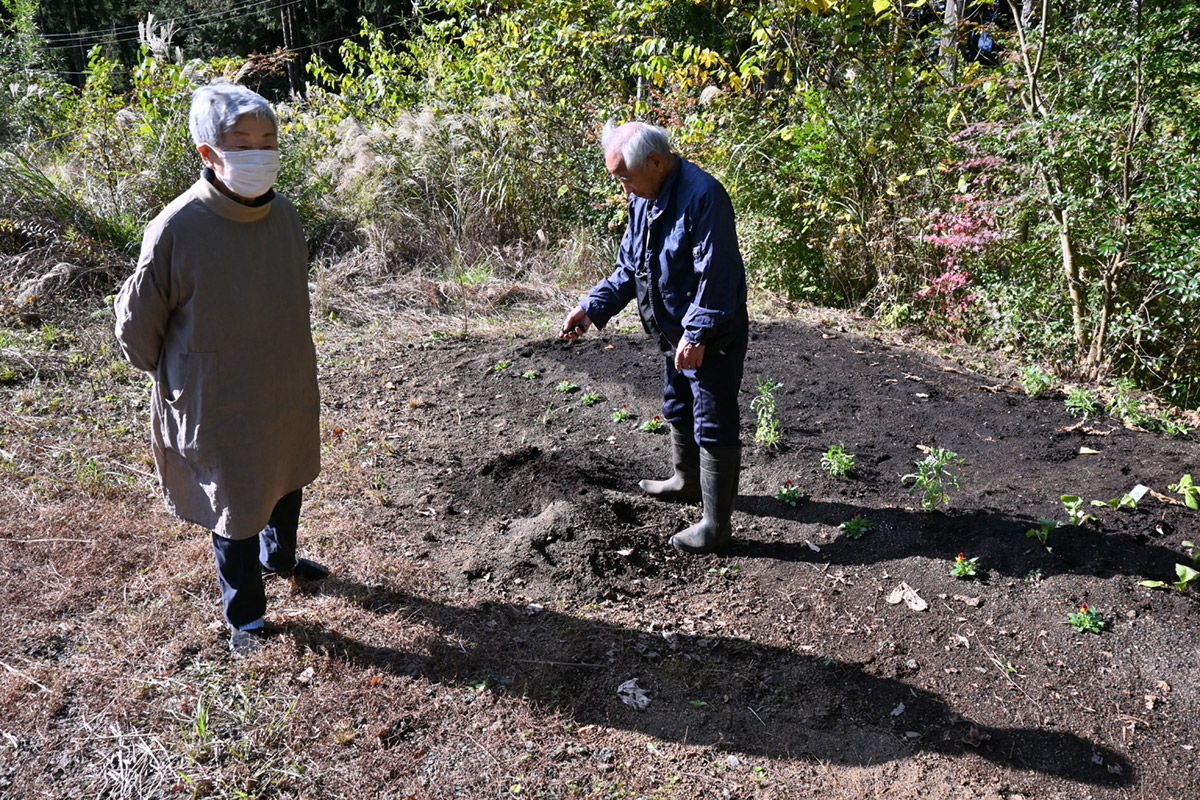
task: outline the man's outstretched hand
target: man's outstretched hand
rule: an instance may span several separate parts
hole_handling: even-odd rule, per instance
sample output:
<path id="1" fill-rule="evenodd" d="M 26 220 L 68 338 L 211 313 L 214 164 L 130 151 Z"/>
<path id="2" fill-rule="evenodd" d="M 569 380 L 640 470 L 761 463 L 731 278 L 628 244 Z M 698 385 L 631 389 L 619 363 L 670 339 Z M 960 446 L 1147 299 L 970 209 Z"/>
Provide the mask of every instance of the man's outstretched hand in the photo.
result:
<path id="1" fill-rule="evenodd" d="M 582 307 L 576 307 L 565 319 L 559 335 L 560 339 L 570 340 L 572 341 L 579 338 L 591 327 L 592 323 Z"/>

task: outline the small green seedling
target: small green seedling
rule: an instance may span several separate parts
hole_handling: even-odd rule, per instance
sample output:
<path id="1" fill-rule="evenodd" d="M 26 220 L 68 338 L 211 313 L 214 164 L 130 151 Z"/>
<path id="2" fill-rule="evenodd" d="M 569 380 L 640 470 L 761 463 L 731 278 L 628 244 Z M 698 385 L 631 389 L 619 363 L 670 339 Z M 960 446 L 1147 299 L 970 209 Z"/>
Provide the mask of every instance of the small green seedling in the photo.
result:
<path id="1" fill-rule="evenodd" d="M 1182 495 L 1186 506 L 1194 510 L 1200 510 L 1200 488 L 1194 484 L 1191 474 L 1185 474 L 1178 483 L 1170 485 L 1168 489 Z"/>
<path id="2" fill-rule="evenodd" d="M 709 704 L 705 701 L 699 700 L 690 700 L 689 702 L 693 707 L 697 709 L 701 709 L 705 708 Z"/>
<path id="3" fill-rule="evenodd" d="M 1175 588 L 1182 593 L 1187 587 L 1190 582 L 1200 577 L 1200 572 L 1188 565 L 1176 563 L 1175 568 L 1179 580 L 1171 583 L 1155 580 L 1147 580 L 1139 581 L 1140 586 L 1152 588 L 1164 588 L 1171 586 Z"/>
<path id="4" fill-rule="evenodd" d="M 1096 409 L 1098 399 L 1094 393 L 1084 387 L 1072 387 L 1067 390 L 1065 405 L 1068 412 L 1073 416 L 1082 417 L 1084 422 Z"/>
<path id="5" fill-rule="evenodd" d="M 505 360 L 501 360 L 496 363 L 492 368 L 496 371 L 501 371 L 505 369 L 510 366 L 510 362 Z"/>
<path id="6" fill-rule="evenodd" d="M 612 415 L 613 422 L 621 422 L 630 420 L 632 418 L 632 414 L 628 409 L 627 404 L 623 404 L 618 408 L 613 410 Z"/>
<path id="7" fill-rule="evenodd" d="M 592 389 L 591 387 L 586 387 L 580 398 L 580 402 L 586 406 L 590 407 L 600 400 L 600 394 Z"/>
<path id="8" fill-rule="evenodd" d="M 1060 497 L 1065 510 L 1068 515 L 1070 524 L 1080 526 L 1097 521 L 1094 515 L 1082 513 L 1083 501 L 1081 497 L 1073 495 L 1065 494 Z"/>
<path id="9" fill-rule="evenodd" d="M 708 574 L 723 578 L 732 579 L 740 572 L 740 565 L 734 565 L 710 568 Z"/>
<path id="10" fill-rule="evenodd" d="M 803 495 L 791 479 L 787 479 L 779 488 L 776 495 L 777 499 L 795 508 L 804 498 Z"/>
<path id="11" fill-rule="evenodd" d="M 1183 420 L 1177 419 L 1172 417 L 1167 414 L 1162 414 L 1157 418 L 1156 427 L 1161 431 L 1170 437 L 1174 438 L 1186 436 L 1192 431 Z"/>
<path id="12" fill-rule="evenodd" d="M 952 566 L 950 574 L 955 577 L 960 578 L 970 578 L 976 575 L 979 557 L 967 559 L 961 551 L 957 556 Z"/>
<path id="13" fill-rule="evenodd" d="M 948 491 L 950 487 L 957 489 L 961 487 L 958 477 L 948 469 L 948 465 L 963 463 L 963 459 L 953 452 L 942 448 L 933 448 L 925 459 L 913 463 L 918 467 L 918 472 L 902 476 L 902 482 L 914 481 L 908 492 L 910 496 L 920 490 L 922 494 L 921 505 L 926 510 L 931 510 L 942 504 L 948 505 L 949 501 Z"/>
<path id="14" fill-rule="evenodd" d="M 781 438 L 777 413 L 777 404 L 773 391 L 781 386 L 768 376 L 758 376 L 757 381 L 758 396 L 751 401 L 751 406 L 756 414 L 756 426 L 755 441 L 768 447 L 778 448 Z"/>
<path id="15" fill-rule="evenodd" d="M 532 368 L 528 368 L 523 374 L 522 372 L 522 377 L 528 380 L 536 379 L 539 375 L 537 371 Z"/>
<path id="16" fill-rule="evenodd" d="M 1021 386 L 1028 396 L 1035 397 L 1049 389 L 1053 382 L 1053 376 L 1038 365 L 1028 365 L 1021 370 L 1020 381 Z"/>
<path id="17" fill-rule="evenodd" d="M 1083 604 L 1078 612 L 1068 613 L 1068 621 L 1077 631 L 1084 632 L 1099 633 L 1107 628 L 1108 624 L 1100 613 L 1090 608 L 1087 604 Z"/>
<path id="18" fill-rule="evenodd" d="M 856 540 L 860 538 L 874 527 L 875 524 L 862 515 L 856 515 L 849 520 L 842 522 L 838 527 L 848 538 Z"/>
<path id="19" fill-rule="evenodd" d="M 1042 518 L 1038 518 L 1039 528 L 1027 530 L 1026 534 L 1027 538 L 1037 538 L 1041 544 L 1049 550 L 1050 549 L 1047 545 L 1048 536 L 1049 532 L 1056 528 L 1058 524 L 1057 520 Z"/>
<path id="20" fill-rule="evenodd" d="M 845 479 L 854 468 L 855 454 L 846 452 L 843 445 L 840 443 L 835 445 L 831 445 L 826 452 L 821 456 L 820 465 L 831 477 Z"/>
<path id="21" fill-rule="evenodd" d="M 666 428 L 666 423 L 660 416 L 656 415 L 651 419 L 645 421 L 640 428 L 643 432 L 654 433 L 658 433 L 662 431 Z"/>
<path id="22" fill-rule="evenodd" d="M 556 387 L 557 391 L 564 393 L 572 392 L 579 388 L 577 385 L 564 378 Z"/>

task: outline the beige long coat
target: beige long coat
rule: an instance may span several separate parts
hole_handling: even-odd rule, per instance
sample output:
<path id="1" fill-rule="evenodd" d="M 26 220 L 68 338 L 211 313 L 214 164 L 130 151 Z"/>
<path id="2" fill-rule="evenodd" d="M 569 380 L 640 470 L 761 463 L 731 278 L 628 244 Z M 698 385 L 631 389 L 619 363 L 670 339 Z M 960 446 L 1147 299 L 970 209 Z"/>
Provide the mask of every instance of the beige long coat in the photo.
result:
<path id="1" fill-rule="evenodd" d="M 138 266 L 116 298 L 116 337 L 131 364 L 154 375 L 151 403 L 152 448 L 168 511 L 233 540 L 253 537 L 264 527 L 278 498 L 313 481 L 319 472 L 319 405 L 315 353 L 310 329 L 306 245 L 295 208 L 281 194 L 259 207 L 244 206 L 221 194 L 203 178 L 163 210 L 145 230 Z"/>

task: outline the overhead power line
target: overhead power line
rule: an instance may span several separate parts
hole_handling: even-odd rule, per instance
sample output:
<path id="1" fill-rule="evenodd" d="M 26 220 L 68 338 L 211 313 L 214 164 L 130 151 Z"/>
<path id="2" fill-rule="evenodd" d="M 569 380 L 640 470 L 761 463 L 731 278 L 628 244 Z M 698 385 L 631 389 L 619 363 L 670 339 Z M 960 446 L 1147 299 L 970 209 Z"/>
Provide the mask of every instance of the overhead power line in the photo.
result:
<path id="1" fill-rule="evenodd" d="M 213 24 L 247 18 L 257 11 L 270 13 L 299 4 L 301 0 L 251 0 L 242 6 L 234 6 L 216 13 L 192 14 L 179 17 L 161 19 L 163 23 L 186 23 L 176 29 L 177 33 L 199 29 Z M 135 25 L 101 31 L 91 31 L 74 34 L 47 34 L 43 36 L 47 49 L 59 50 L 80 47 L 89 47 L 96 44 L 115 43 L 119 44 L 138 42 L 140 37 L 139 26 Z M 272 3 L 277 3 L 272 8 L 262 8 Z"/>

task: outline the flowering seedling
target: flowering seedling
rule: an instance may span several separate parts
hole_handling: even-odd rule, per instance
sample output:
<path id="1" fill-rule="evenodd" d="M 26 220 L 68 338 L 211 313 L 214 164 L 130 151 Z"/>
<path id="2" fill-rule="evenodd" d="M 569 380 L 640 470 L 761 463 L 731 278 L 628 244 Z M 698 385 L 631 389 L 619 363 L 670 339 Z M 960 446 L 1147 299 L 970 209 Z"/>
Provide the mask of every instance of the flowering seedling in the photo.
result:
<path id="1" fill-rule="evenodd" d="M 923 509 L 931 510 L 942 504 L 949 504 L 948 487 L 960 488 L 959 478 L 947 468 L 949 464 L 959 464 L 964 460 L 954 452 L 941 448 L 933 448 L 925 459 L 913 463 L 918 467 L 918 472 L 902 476 L 902 481 L 914 481 L 908 492 L 911 495 L 920 490 L 922 494 L 921 504 Z"/>
<path id="2" fill-rule="evenodd" d="M 592 389 L 591 387 L 586 387 L 583 393 L 580 397 L 580 401 L 586 406 L 593 406 L 600 398 L 600 394 Z"/>
<path id="3" fill-rule="evenodd" d="M 1069 517 L 1070 524 L 1080 526 L 1097 521 L 1094 515 L 1082 513 L 1083 502 L 1082 498 L 1078 496 L 1065 494 L 1060 498 Z"/>
<path id="4" fill-rule="evenodd" d="M 849 520 L 843 522 L 839 525 L 839 529 L 849 538 L 857 540 L 874 527 L 875 523 L 860 515 L 856 515 Z"/>
<path id="5" fill-rule="evenodd" d="M 575 384 L 564 378 L 557 386 L 557 391 L 564 393 L 570 392 L 579 389 L 578 385 Z"/>
<path id="6" fill-rule="evenodd" d="M 656 415 L 651 419 L 645 421 L 640 428 L 643 432 L 654 433 L 658 433 L 664 430 L 666 426 L 666 424 L 660 416 Z"/>
<path id="7" fill-rule="evenodd" d="M 532 368 L 528 368 L 522 375 L 523 378 L 530 380 L 536 379 L 538 376 L 538 372 Z"/>
<path id="8" fill-rule="evenodd" d="M 1049 532 L 1058 526 L 1057 520 L 1043 518 L 1039 518 L 1038 521 L 1040 528 L 1028 530 L 1026 534 L 1027 538 L 1037 538 L 1041 544 L 1049 550 L 1050 549 L 1046 544 Z"/>
<path id="9" fill-rule="evenodd" d="M 1168 489 L 1182 495 L 1186 506 L 1194 510 L 1200 510 L 1200 487 L 1194 485 L 1191 474 L 1185 474 L 1178 483 L 1170 485 Z"/>
<path id="10" fill-rule="evenodd" d="M 777 499 L 793 507 L 795 507 L 805 498 L 790 478 L 788 479 L 779 488 L 776 495 Z"/>
<path id="11" fill-rule="evenodd" d="M 1139 585 L 1151 588 L 1164 588 L 1172 586 L 1182 593 L 1191 581 L 1200 578 L 1200 572 L 1184 564 L 1176 564 L 1175 566 L 1177 575 L 1180 580 L 1170 583 L 1154 580 L 1144 580 L 1139 582 Z"/>
<path id="12" fill-rule="evenodd" d="M 496 371 L 501 371 L 505 369 L 510 366 L 510 362 L 505 360 L 501 360 L 496 363 L 492 368 Z"/>
<path id="13" fill-rule="evenodd" d="M 1068 613 L 1068 621 L 1077 631 L 1084 632 L 1100 633 L 1107 628 L 1108 624 L 1100 613 L 1090 608 L 1087 604 L 1083 604 L 1078 612 Z"/>
<path id="14" fill-rule="evenodd" d="M 613 410 L 612 415 L 613 422 L 629 421 L 632 417 L 632 413 L 628 409 L 627 404 L 623 404 L 618 408 Z"/>
<path id="15" fill-rule="evenodd" d="M 836 445 L 831 445 L 820 460 L 821 467 L 833 478 L 846 478 L 854 466 L 855 454 L 845 452 L 843 445 L 840 443 Z"/>
<path id="16" fill-rule="evenodd" d="M 961 551 L 957 556 L 952 566 L 951 575 L 958 578 L 964 578 L 975 577 L 977 570 L 977 563 L 980 557 L 975 557 L 970 559 L 966 559 Z"/>

